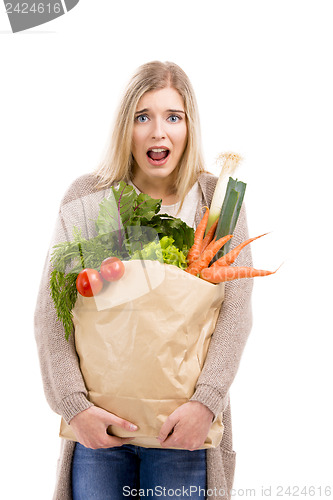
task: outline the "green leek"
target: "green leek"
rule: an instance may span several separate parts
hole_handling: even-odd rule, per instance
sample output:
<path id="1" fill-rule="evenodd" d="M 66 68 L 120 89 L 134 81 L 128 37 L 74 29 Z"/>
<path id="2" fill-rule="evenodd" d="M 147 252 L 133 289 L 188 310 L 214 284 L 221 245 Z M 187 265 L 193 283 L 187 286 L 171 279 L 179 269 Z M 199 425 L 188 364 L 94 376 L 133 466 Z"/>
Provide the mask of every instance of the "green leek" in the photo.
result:
<path id="1" fill-rule="evenodd" d="M 233 234 L 238 218 L 245 193 L 246 185 L 245 183 L 231 178 L 230 176 L 228 183 L 217 226 L 215 233 L 216 240 L 229 234 Z M 214 261 L 226 254 L 229 250 L 231 241 L 229 240 L 215 256 Z"/>
<path id="2" fill-rule="evenodd" d="M 207 224 L 206 233 L 218 218 L 220 215 L 221 209 L 224 199 L 226 192 L 229 176 L 232 176 L 235 171 L 237 166 L 241 160 L 241 157 L 235 153 L 230 152 L 226 153 L 222 153 L 217 160 L 223 162 L 221 172 L 219 178 L 217 182 L 211 203 L 209 216 Z"/>

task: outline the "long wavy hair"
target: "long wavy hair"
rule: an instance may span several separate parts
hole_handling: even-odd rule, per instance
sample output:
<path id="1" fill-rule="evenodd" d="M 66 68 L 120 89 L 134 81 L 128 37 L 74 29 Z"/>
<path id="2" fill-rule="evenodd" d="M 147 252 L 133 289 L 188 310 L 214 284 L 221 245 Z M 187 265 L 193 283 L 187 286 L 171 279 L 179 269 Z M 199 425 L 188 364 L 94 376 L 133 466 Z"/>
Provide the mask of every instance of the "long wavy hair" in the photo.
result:
<path id="1" fill-rule="evenodd" d="M 139 67 L 132 77 L 125 90 L 116 114 L 112 133 L 104 156 L 94 172 L 99 177 L 98 186 L 102 188 L 110 187 L 113 182 L 123 180 L 127 182 L 132 179 L 132 172 L 134 161 L 131 151 L 133 126 L 136 108 L 139 100 L 147 92 L 168 87 L 174 88 L 180 94 L 184 103 L 187 127 L 187 142 L 178 167 L 178 173 L 174 188 L 182 204 L 187 193 L 196 181 L 201 172 L 205 172 L 202 152 L 200 126 L 197 103 L 192 86 L 186 74 L 177 64 L 170 62 L 151 61 Z"/>

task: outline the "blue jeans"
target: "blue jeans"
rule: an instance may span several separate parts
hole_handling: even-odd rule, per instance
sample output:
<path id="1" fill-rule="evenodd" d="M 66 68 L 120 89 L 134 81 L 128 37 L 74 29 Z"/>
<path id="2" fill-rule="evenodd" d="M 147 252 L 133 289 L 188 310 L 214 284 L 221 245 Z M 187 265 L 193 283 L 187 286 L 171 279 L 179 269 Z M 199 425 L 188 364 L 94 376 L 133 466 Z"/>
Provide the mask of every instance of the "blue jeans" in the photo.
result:
<path id="1" fill-rule="evenodd" d="M 72 488 L 73 500 L 122 500 L 128 498 L 171 498 L 175 500 L 188 498 L 192 500 L 204 500 L 206 489 L 206 450 L 202 449 L 193 451 L 185 450 L 157 448 L 148 448 L 127 444 L 117 447 L 93 450 L 76 443 L 72 467 Z"/>

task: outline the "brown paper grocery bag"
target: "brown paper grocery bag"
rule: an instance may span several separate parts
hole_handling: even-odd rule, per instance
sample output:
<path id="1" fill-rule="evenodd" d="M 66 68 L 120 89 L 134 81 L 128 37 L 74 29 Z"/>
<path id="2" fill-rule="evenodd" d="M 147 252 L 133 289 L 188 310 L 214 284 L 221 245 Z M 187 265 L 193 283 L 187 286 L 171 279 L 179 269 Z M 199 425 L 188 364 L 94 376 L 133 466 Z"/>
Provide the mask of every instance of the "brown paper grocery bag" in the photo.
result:
<path id="1" fill-rule="evenodd" d="M 157 437 L 164 421 L 176 408 L 190 399 L 194 392 L 196 383 L 203 366 L 210 341 L 224 296 L 224 284 L 214 285 L 189 274 L 175 266 L 163 264 L 157 261 L 132 260 L 125 262 L 125 274 L 119 281 L 108 283 L 96 297 L 86 298 L 79 295 L 73 313 L 76 347 L 80 360 L 80 366 L 89 394 L 89 398 L 94 404 L 136 424 L 140 428 L 133 433 L 112 425 L 109 429 L 110 434 L 122 437 L 134 436 L 130 444 L 147 447 L 161 447 Z M 211 427 L 203 448 L 218 447 L 223 435 L 222 415 L 219 415 Z M 60 437 L 76 440 L 71 427 L 62 419 Z"/>

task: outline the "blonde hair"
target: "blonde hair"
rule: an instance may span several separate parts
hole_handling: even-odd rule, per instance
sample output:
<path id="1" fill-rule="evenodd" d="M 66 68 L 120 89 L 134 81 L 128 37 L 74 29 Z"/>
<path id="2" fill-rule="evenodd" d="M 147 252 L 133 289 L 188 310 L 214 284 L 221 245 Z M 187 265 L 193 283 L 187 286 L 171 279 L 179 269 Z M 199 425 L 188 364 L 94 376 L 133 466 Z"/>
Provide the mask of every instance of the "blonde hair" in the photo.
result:
<path id="1" fill-rule="evenodd" d="M 133 159 L 131 149 L 134 118 L 138 102 L 146 92 L 171 87 L 178 91 L 183 100 L 185 109 L 187 128 L 187 143 L 179 164 L 177 179 L 174 188 L 180 199 L 182 205 L 186 194 L 196 181 L 201 172 L 205 172 L 201 147 L 200 124 L 196 100 L 192 86 L 185 72 L 175 63 L 169 62 L 152 61 L 141 66 L 137 69 L 126 88 L 115 117 L 115 121 L 112 134 L 105 153 L 104 157 L 95 171 L 99 178 L 99 187 L 108 187 L 115 181 L 130 181 L 132 176 Z"/>

